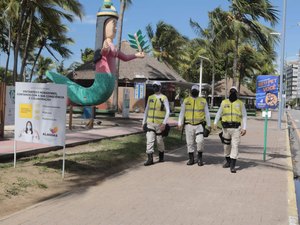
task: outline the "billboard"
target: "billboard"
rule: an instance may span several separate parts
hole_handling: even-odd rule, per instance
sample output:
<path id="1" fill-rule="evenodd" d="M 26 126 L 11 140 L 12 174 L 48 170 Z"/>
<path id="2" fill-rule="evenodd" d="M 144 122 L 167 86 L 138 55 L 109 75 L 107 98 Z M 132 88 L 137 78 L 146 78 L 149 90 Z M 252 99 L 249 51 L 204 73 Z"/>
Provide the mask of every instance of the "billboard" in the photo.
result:
<path id="1" fill-rule="evenodd" d="M 17 82 L 15 92 L 15 140 L 28 142 L 39 143 L 55 146 L 65 146 L 65 141 L 66 111 L 67 89 L 66 85 L 56 84 L 28 83 Z"/>
<path id="2" fill-rule="evenodd" d="M 260 75 L 257 77 L 256 88 L 256 108 L 260 109 L 264 109 L 277 108 L 278 104 L 278 76 L 268 75 Z"/>

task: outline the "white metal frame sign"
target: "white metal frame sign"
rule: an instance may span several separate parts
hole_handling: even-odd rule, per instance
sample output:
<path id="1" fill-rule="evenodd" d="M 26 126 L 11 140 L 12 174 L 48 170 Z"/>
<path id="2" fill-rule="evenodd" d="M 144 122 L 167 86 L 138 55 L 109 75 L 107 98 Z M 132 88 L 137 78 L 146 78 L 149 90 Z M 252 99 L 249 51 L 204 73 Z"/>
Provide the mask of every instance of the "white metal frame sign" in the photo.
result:
<path id="1" fill-rule="evenodd" d="M 20 82 L 16 83 L 15 98 L 15 140 L 20 141 L 39 143 L 55 146 L 65 146 L 66 103 L 67 89 L 65 85 L 55 84 L 29 83 L 23 83 Z"/>

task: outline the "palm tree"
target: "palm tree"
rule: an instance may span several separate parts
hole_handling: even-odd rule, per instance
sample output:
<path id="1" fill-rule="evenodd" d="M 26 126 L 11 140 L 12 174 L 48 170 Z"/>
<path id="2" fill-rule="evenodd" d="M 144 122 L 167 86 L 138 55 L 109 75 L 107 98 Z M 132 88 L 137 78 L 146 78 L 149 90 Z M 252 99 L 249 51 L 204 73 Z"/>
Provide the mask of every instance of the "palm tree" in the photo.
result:
<path id="1" fill-rule="evenodd" d="M 198 55 L 203 55 L 205 52 L 205 50 L 200 43 L 202 41 L 199 39 L 193 39 L 189 41 L 188 41 L 184 48 L 183 47 L 184 54 L 181 59 L 179 64 L 179 68 L 177 72 L 186 80 L 190 82 L 199 82 L 199 71 L 198 71 L 200 63 Z M 206 79 L 205 77 L 204 80 Z"/>
<path id="2" fill-rule="evenodd" d="M 37 67 L 36 66 L 36 71 L 38 75 L 38 78 L 33 81 L 36 83 L 45 83 L 49 81 L 47 78 L 44 78 L 45 72 L 50 69 L 52 68 L 53 63 L 52 59 L 47 57 L 45 58 L 42 56 L 40 56 L 38 60 Z"/>
<path id="3" fill-rule="evenodd" d="M 240 54 L 239 64 L 238 69 L 239 67 L 239 87 L 241 84 L 245 84 L 250 90 L 255 91 L 257 74 L 258 75 L 276 74 L 275 64 L 274 66 L 273 61 L 274 63 L 276 56 L 276 54 L 273 50 L 273 54 L 272 52 L 267 52 L 261 49 L 256 49 L 255 47 L 248 44 L 245 44 L 239 48 L 239 56 Z"/>
<path id="4" fill-rule="evenodd" d="M 146 27 L 147 34 L 150 40 L 152 47 L 152 52 L 154 57 L 172 67 L 176 72 L 180 72 L 181 61 L 182 62 L 186 60 L 187 53 L 186 52 L 186 48 L 189 44 L 189 40 L 185 37 L 180 34 L 174 27 L 162 21 L 160 21 L 156 24 L 156 28 L 155 32 L 150 23 Z"/>
<path id="5" fill-rule="evenodd" d="M 36 49 L 38 50 L 34 60 L 30 76 L 30 81 L 31 81 L 35 67 L 37 61 L 44 47 L 57 62 L 58 60 L 53 52 L 58 52 L 60 56 L 64 58 L 68 58 L 70 57 L 72 53 L 66 46 L 70 44 L 74 43 L 73 39 L 67 37 L 66 34 L 68 30 L 66 26 L 61 24 L 58 24 L 54 25 L 50 23 L 44 23 L 44 22 L 40 24 L 39 25 L 37 29 L 34 33 L 36 32 L 40 35 L 35 35 L 36 39 L 34 41 Z"/>
<path id="6" fill-rule="evenodd" d="M 210 60 L 212 67 L 212 78 L 211 82 L 212 86 L 211 101 L 211 105 L 209 106 L 213 107 L 214 103 L 215 76 L 216 67 L 215 69 L 216 64 L 219 59 L 219 53 L 221 49 L 221 45 L 223 44 L 224 40 L 222 36 L 219 35 L 222 34 L 225 29 L 223 26 L 219 26 L 221 19 L 224 19 L 224 12 L 219 8 L 217 8 L 213 11 L 208 13 L 209 20 L 208 27 L 204 29 L 196 22 L 191 19 L 190 20 L 190 25 L 198 36 L 201 38 L 199 44 L 205 48 L 205 53 L 204 53 Z"/>
<path id="7" fill-rule="evenodd" d="M 278 20 L 278 11 L 271 4 L 269 0 L 256 0 L 252 1 L 244 0 L 228 0 L 231 2 L 230 9 L 227 15 L 227 19 L 226 24 L 230 26 L 231 29 L 234 36 L 235 44 L 234 53 L 233 76 L 234 76 L 233 85 L 236 85 L 238 82 L 238 62 L 239 54 L 238 56 L 239 49 L 240 39 L 244 37 L 253 37 L 266 51 L 270 51 L 272 48 L 270 40 L 270 29 L 258 22 L 261 18 L 268 22 L 274 27 Z"/>
<path id="8" fill-rule="evenodd" d="M 81 59 L 83 63 L 85 63 L 93 61 L 94 54 L 94 50 L 90 48 L 85 48 L 83 51 L 81 48 Z"/>
<path id="9" fill-rule="evenodd" d="M 37 24 L 42 21 L 47 21 L 53 24 L 60 23 L 62 18 L 72 22 L 75 16 L 82 17 L 82 5 L 76 0 L 72 0 L 68 1 L 60 0 L 6 0 L 8 1 L 4 9 L 14 15 L 9 18 L 13 24 L 12 28 L 14 33 L 13 37 L 14 57 L 14 64 L 13 68 L 14 80 L 18 79 L 17 78 L 17 74 L 18 56 L 21 49 L 23 53 L 22 58 L 21 77 L 24 70 L 26 63 L 28 52 L 32 51 L 30 47 L 32 35 L 32 31 L 35 24 Z"/>
<path id="10" fill-rule="evenodd" d="M 17 16 L 16 10 L 17 12 L 19 2 L 10 0 L 4 0 L 0 2 L 0 11 L 1 11 L 0 15 L 3 15 L 0 17 L 1 21 L 1 34 L 2 32 L 1 41 L 3 51 L 7 54 L 5 70 L 3 79 L 5 82 L 8 74 L 8 68 L 12 43 L 12 30 L 15 25 L 14 26 L 15 18 L 16 14 Z"/>
<path id="11" fill-rule="evenodd" d="M 36 68 L 36 74 L 39 76 L 32 82 L 39 83 L 46 83 L 49 81 L 46 77 L 45 79 L 44 76 L 47 70 L 52 69 L 53 65 L 54 65 L 52 59 L 48 57 L 44 58 L 43 56 L 40 56 L 38 60 L 38 62 Z"/>
<path id="12" fill-rule="evenodd" d="M 61 18 L 66 19 L 71 23 L 74 19 L 73 14 L 81 18 L 82 16 L 82 7 L 80 3 L 75 0 L 71 1 L 56 1 L 56 3 L 52 3 L 48 1 L 35 0 L 28 2 L 27 7 L 27 13 L 30 14 L 27 34 L 22 61 L 22 64 L 20 74 L 22 75 L 24 71 L 26 63 L 28 52 L 30 38 L 32 37 L 32 32 L 33 24 L 36 23 L 37 29 L 39 21 L 45 21 L 45 23 L 51 24 L 51 29 L 55 29 L 55 25 L 61 25 Z M 62 9 L 60 10 L 56 7 L 58 6 Z"/>

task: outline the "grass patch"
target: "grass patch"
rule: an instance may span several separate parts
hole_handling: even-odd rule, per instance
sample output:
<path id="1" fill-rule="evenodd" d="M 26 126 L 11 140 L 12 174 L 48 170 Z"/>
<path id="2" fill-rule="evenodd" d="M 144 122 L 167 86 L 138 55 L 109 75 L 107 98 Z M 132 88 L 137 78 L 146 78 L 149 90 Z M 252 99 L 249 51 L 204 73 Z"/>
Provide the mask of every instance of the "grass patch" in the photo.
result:
<path id="1" fill-rule="evenodd" d="M 146 134 L 137 134 L 113 139 L 105 140 L 95 143 L 89 144 L 89 148 L 94 151 L 70 154 L 69 153 L 67 157 L 68 161 L 66 164 L 66 168 L 69 172 L 76 171 L 80 170 L 82 172 L 86 171 L 101 170 L 105 170 L 117 166 L 121 164 L 128 163 L 140 159 L 145 156 L 146 146 Z M 181 139 L 181 131 L 174 128 L 172 128 L 168 136 L 164 140 L 167 151 L 177 148 L 185 144 L 185 138 Z"/>
<path id="2" fill-rule="evenodd" d="M 19 195 L 20 191 L 21 193 L 21 189 L 17 186 L 13 185 L 11 186 L 6 189 L 6 193 L 5 196 L 9 198 L 13 197 L 11 196 L 15 196 Z"/>
<path id="3" fill-rule="evenodd" d="M 30 181 L 22 177 L 17 177 L 16 182 L 11 183 L 13 184 L 8 184 L 6 190 L 6 197 L 16 196 L 20 194 L 21 193 L 26 192 L 26 189 L 31 186 L 34 185 Z"/>
<path id="4" fill-rule="evenodd" d="M 48 187 L 46 184 L 42 183 L 37 180 L 34 180 L 34 185 L 40 189 L 47 189 Z"/>
<path id="5" fill-rule="evenodd" d="M 0 163 L 0 169 L 10 168 L 13 167 L 13 163 Z"/>
<path id="6" fill-rule="evenodd" d="M 13 196 L 17 196 L 28 191 L 26 190 L 30 187 L 37 187 L 40 189 L 46 189 L 49 187 L 45 184 L 44 184 L 37 180 L 31 180 L 21 177 L 17 177 L 16 182 L 10 183 L 12 184 L 7 184 L 5 190 L 6 194 L 4 195 L 9 198 L 10 198 Z"/>

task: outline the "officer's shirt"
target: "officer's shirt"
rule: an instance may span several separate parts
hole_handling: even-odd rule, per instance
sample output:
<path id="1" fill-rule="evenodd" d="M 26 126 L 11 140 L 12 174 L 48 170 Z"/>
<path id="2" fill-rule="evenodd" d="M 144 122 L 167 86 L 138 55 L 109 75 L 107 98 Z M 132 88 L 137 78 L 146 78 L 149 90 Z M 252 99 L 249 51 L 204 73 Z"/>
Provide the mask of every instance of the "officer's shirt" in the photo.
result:
<path id="1" fill-rule="evenodd" d="M 183 125 L 184 121 L 185 111 L 185 104 L 184 102 L 181 106 L 181 109 L 178 121 L 178 126 L 179 126 Z M 209 126 L 211 126 L 210 116 L 207 104 L 206 102 L 204 110 L 205 112 L 205 117 L 207 126 L 211 127 Z"/>
<path id="2" fill-rule="evenodd" d="M 246 109 L 244 104 L 242 104 L 242 124 L 243 128 L 242 129 L 246 130 L 247 122 L 247 114 Z M 218 122 L 222 114 L 222 108 L 221 105 L 215 117 L 214 124 L 216 125 Z"/>
<path id="3" fill-rule="evenodd" d="M 165 98 L 164 102 L 163 102 L 165 109 L 166 113 L 164 119 L 163 124 L 166 124 L 169 117 L 170 112 L 169 101 L 168 103 L 168 98 Z M 148 113 L 149 107 L 148 103 L 145 109 L 143 120 L 142 124 L 145 124 L 147 120 Z M 162 94 L 155 94 L 155 96 L 157 99 L 162 98 Z"/>

